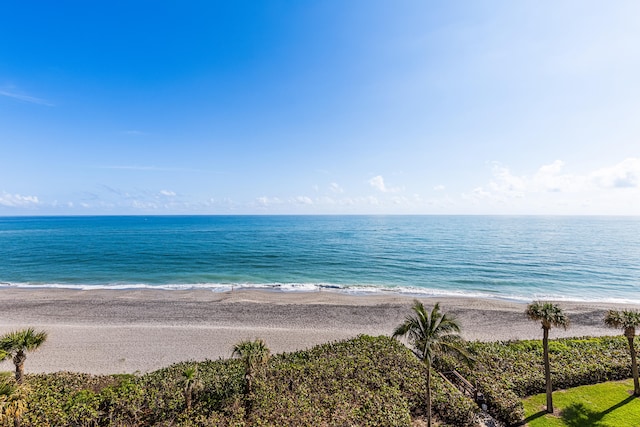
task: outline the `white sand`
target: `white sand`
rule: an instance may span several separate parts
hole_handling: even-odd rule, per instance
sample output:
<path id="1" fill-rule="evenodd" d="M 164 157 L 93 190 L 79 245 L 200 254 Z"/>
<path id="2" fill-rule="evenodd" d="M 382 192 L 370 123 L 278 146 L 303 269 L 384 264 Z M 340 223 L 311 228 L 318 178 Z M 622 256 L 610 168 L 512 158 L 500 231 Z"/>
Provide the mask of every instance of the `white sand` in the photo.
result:
<path id="1" fill-rule="evenodd" d="M 241 339 L 263 338 L 274 353 L 303 349 L 324 342 L 349 338 L 359 334 L 388 335 L 409 313 L 413 298 L 402 296 L 352 296 L 328 291 L 297 293 L 250 291 L 216 293 L 209 291 L 104 290 L 86 291 L 43 289 L 0 289 L 0 333 L 31 326 L 48 331 L 50 337 L 42 348 L 28 356 L 25 366 L 27 372 L 77 371 L 98 374 L 155 370 L 178 361 L 226 358 L 230 356 L 232 346 Z M 470 340 L 500 340 L 541 338 L 540 325 L 530 321 L 524 316 L 525 304 L 498 300 L 459 298 L 421 298 L 427 307 L 440 300 L 442 310 L 455 314 L 462 325 L 464 337 Z M 570 317 L 572 325 L 568 331 L 553 329 L 550 337 L 619 334 L 601 324 L 606 309 L 633 307 L 591 303 L 560 303 Z M 11 370 L 14 366 L 6 360 L 0 369 Z"/>

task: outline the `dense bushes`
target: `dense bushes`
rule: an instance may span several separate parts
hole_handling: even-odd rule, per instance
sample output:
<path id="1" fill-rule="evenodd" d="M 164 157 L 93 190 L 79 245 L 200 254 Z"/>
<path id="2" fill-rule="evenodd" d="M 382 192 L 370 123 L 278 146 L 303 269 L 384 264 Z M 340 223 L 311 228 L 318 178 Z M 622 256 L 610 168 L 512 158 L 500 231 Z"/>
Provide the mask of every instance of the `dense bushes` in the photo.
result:
<path id="1" fill-rule="evenodd" d="M 272 425 L 318 425 L 322 419 L 328 425 L 410 425 L 410 415 L 416 415 L 422 412 L 426 393 L 425 368 L 406 347 L 390 338 L 361 336 L 354 340 L 322 345 L 308 351 L 289 354 L 275 357 L 270 371 L 261 387 L 261 401 L 257 402 L 254 415 Z M 439 404 L 435 410 L 441 419 L 454 425 L 464 426 L 472 424 L 478 408 L 466 398 L 456 398 L 457 392 L 446 388 L 440 379 L 434 376 L 434 395 Z M 299 414 L 312 417 L 303 420 Z"/>
<path id="2" fill-rule="evenodd" d="M 206 361 L 197 363 L 200 386 L 194 397 L 192 410 L 186 411 L 182 382 L 184 369 L 195 363 L 181 363 L 141 376 L 123 375 L 105 376 L 65 373 L 31 375 L 27 377 L 29 389 L 28 410 L 23 417 L 23 426 L 235 426 L 298 426 L 313 425 L 336 426 L 352 425 L 367 426 L 410 426 L 412 417 L 422 413 L 426 391 L 425 368 L 405 346 L 387 337 L 360 336 L 355 339 L 318 346 L 311 349 L 272 357 L 264 375 L 256 378 L 253 396 L 243 396 L 244 370 L 239 360 Z M 441 420 L 451 426 L 472 426 L 478 409 L 475 404 L 450 388 L 435 373 L 432 377 L 434 413 Z M 247 414 L 243 403 L 247 397 L 252 400 L 251 412 Z"/>
<path id="3" fill-rule="evenodd" d="M 426 391 L 425 368 L 405 346 L 387 337 L 360 336 L 355 339 L 321 345 L 308 350 L 273 356 L 264 374 L 255 380 L 253 396 L 244 396 L 244 370 L 240 360 L 223 360 L 176 364 L 142 376 L 126 375 L 100 376 L 66 373 L 27 375 L 27 410 L 22 417 L 24 426 L 177 426 L 191 427 L 222 426 L 293 426 L 318 425 L 409 426 L 412 418 L 423 414 Z M 520 398 L 545 391 L 541 341 L 468 342 L 468 349 L 478 359 L 475 368 L 458 365 L 451 359 L 441 359 L 438 369 L 455 367 L 483 392 L 493 416 L 513 425 L 524 419 Z M 627 342 L 624 337 L 551 340 L 550 349 L 554 390 L 631 377 Z M 434 415 L 448 426 L 472 426 L 479 409 L 435 374 L 432 378 Z M 189 412 L 185 405 L 183 374 L 186 368 L 197 364 L 199 386 Z M 252 401 L 250 414 L 245 412 L 246 397 Z"/>
<path id="4" fill-rule="evenodd" d="M 479 389 L 485 396 L 492 414 L 503 421 L 514 424 L 524 419 L 524 411 L 520 401 L 522 397 L 545 392 L 542 342 L 537 340 L 507 342 L 474 342 L 468 344 L 469 350 L 476 355 L 478 362 L 476 368 L 472 370 L 462 366 L 455 367 L 464 375 L 477 383 Z M 551 340 L 549 344 L 553 389 L 561 389 L 631 377 L 630 361 L 627 340 L 623 337 L 602 337 L 600 338 L 576 338 Z M 455 362 L 447 361 L 450 365 Z"/>
<path id="5" fill-rule="evenodd" d="M 182 382 L 185 369 L 195 363 L 180 363 L 142 376 L 124 375 L 105 376 L 65 373 L 27 375 L 27 410 L 22 417 L 24 426 L 246 426 L 359 425 L 409 426 L 412 418 L 422 414 L 426 391 L 425 368 L 405 346 L 387 337 L 361 336 L 351 340 L 321 345 L 311 349 L 272 357 L 264 374 L 256 379 L 253 396 L 244 396 L 243 365 L 237 359 L 197 362 L 199 387 L 194 397 L 192 410 L 186 411 Z M 478 342 L 468 343 L 469 350 L 477 359 L 476 367 L 455 366 L 466 377 L 477 384 L 494 416 L 513 425 L 523 420 L 522 397 L 545 392 L 541 341 L 525 341 L 485 343 Z M 631 377 L 627 344 L 625 337 L 551 340 L 550 349 L 554 388 L 559 389 Z M 472 426 L 479 408 L 434 374 L 432 378 L 434 414 L 444 423 L 454 426 Z M 440 369 L 452 368 L 455 364 L 453 360 L 441 359 Z M 245 398 L 252 399 L 251 412 L 245 413 Z"/>
<path id="6" fill-rule="evenodd" d="M 603 337 L 595 338 L 559 339 L 550 341 L 549 346 L 554 388 L 566 388 L 612 380 L 627 378 L 631 376 L 627 342 L 624 337 Z M 501 378 L 511 390 L 522 397 L 544 392 L 545 388 L 543 370 L 543 354 L 541 341 L 521 341 L 508 343 L 475 343 L 472 348 L 481 355 L 486 370 L 497 373 L 502 372 Z"/>

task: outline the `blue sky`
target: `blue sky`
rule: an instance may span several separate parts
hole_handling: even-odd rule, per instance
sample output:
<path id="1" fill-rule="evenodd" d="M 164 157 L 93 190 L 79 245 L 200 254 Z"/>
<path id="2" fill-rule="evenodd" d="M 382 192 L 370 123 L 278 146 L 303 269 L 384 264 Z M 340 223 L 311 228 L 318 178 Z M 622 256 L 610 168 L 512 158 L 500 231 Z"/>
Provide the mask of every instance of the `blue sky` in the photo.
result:
<path id="1" fill-rule="evenodd" d="M 640 215 L 640 3 L 636 1 L 289 1 L 11 2 L 3 6 L 0 31 L 0 215 L 175 214 L 583 214 Z"/>

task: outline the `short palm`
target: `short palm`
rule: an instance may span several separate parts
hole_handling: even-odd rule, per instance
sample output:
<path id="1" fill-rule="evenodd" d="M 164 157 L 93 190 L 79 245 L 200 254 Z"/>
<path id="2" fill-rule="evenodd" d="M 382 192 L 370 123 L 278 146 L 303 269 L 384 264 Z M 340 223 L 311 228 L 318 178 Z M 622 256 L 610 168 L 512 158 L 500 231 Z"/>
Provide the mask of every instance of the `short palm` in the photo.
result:
<path id="1" fill-rule="evenodd" d="M 194 393 L 202 386 L 200 379 L 199 381 L 197 366 L 190 366 L 185 368 L 182 374 L 182 378 L 183 392 L 185 399 L 186 410 L 191 410 Z"/>
<path id="2" fill-rule="evenodd" d="M 16 368 L 15 377 L 18 384 L 22 383 L 24 372 L 24 363 L 26 359 L 26 353 L 37 349 L 47 340 L 47 333 L 43 331 L 37 332 L 32 328 L 22 330 L 11 332 L 6 334 L 0 338 L 0 352 L 4 353 L 5 357 L 12 357 Z"/>
<path id="3" fill-rule="evenodd" d="M 605 316 L 604 323 L 611 328 L 622 329 L 624 334 L 628 341 L 632 365 L 632 373 L 634 381 L 634 396 L 640 396 L 640 385 L 636 355 L 634 344 L 634 340 L 636 333 L 636 328 L 640 326 L 640 312 L 631 310 L 625 310 L 621 311 L 615 310 L 609 310 Z"/>
<path id="4" fill-rule="evenodd" d="M 245 408 L 248 415 L 251 411 L 253 394 L 253 386 L 254 380 L 257 374 L 267 363 L 270 357 L 270 351 L 262 339 L 257 339 L 253 341 L 242 341 L 235 345 L 233 349 L 233 356 L 239 357 L 243 362 L 245 370 Z"/>

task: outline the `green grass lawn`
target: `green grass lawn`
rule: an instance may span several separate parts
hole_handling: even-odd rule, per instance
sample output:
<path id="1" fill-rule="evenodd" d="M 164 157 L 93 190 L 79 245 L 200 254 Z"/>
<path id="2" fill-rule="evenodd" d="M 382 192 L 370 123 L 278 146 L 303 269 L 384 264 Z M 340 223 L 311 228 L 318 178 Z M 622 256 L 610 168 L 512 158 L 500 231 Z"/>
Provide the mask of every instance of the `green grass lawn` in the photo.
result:
<path id="1" fill-rule="evenodd" d="M 609 382 L 588 386 L 582 386 L 566 390 L 554 391 L 553 396 L 554 407 L 556 414 L 545 414 L 546 394 L 541 394 L 529 397 L 523 401 L 527 426 L 534 427 L 553 427 L 557 426 L 584 427 L 640 427 L 640 398 L 632 397 L 633 385 L 633 380 Z"/>

